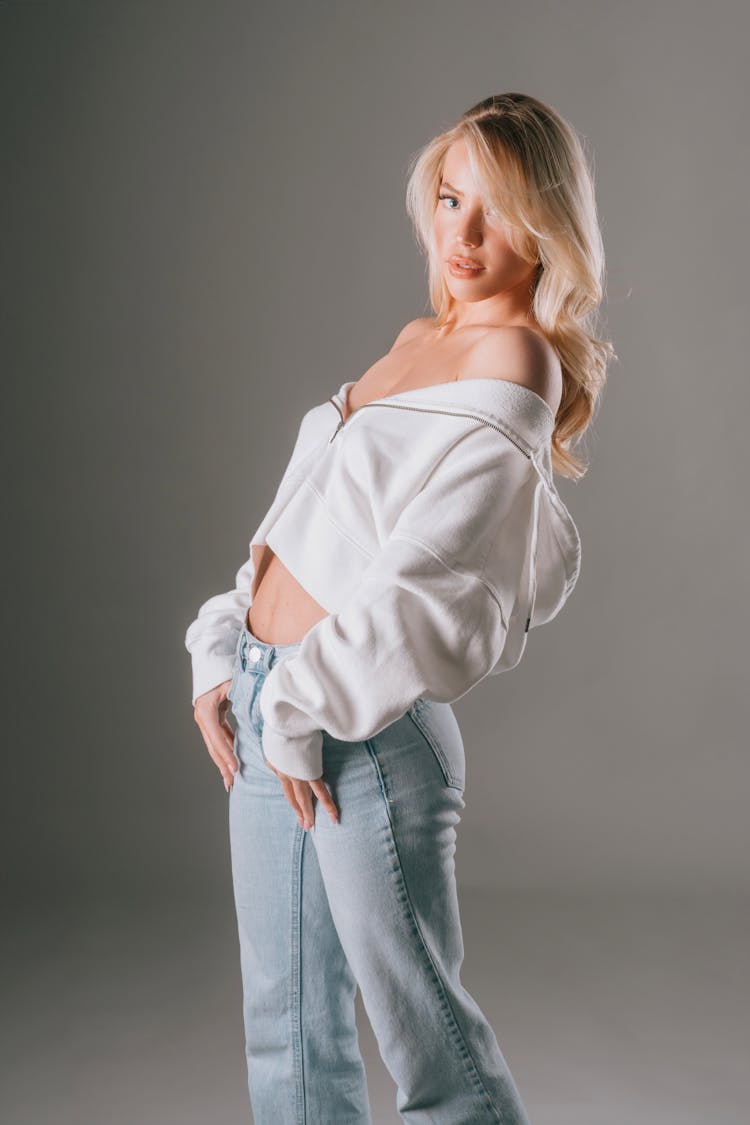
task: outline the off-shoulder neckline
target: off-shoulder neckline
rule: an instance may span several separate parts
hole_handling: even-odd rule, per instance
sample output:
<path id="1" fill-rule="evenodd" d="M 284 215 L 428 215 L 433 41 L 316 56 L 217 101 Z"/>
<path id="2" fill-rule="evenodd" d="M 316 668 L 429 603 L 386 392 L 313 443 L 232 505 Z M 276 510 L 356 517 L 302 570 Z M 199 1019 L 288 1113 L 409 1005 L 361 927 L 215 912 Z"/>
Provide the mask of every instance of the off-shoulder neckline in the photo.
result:
<path id="1" fill-rule="evenodd" d="M 489 384 L 494 386 L 512 388 L 509 393 L 529 396 L 529 400 L 544 412 L 553 425 L 556 417 L 549 403 L 539 394 L 523 384 L 506 378 L 492 377 L 471 378 L 447 380 L 439 383 L 404 390 L 370 400 L 371 403 L 382 403 L 408 396 L 439 392 L 446 387 L 454 388 L 463 385 Z M 344 382 L 337 393 L 344 406 L 348 411 L 349 392 L 358 380 Z M 345 421 L 348 421 L 363 408 L 359 406 L 356 410 L 348 412 Z"/>

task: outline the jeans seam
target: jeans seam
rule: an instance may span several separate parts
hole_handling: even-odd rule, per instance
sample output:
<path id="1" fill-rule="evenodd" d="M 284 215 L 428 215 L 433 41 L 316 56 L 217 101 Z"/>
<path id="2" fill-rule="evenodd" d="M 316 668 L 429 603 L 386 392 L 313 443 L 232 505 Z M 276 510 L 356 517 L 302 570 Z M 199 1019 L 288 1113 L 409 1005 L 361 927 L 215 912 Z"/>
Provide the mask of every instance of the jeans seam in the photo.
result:
<path id="1" fill-rule="evenodd" d="M 306 1125 L 305 1089 L 302 1026 L 301 987 L 301 903 L 302 851 L 304 843 L 304 832 L 295 832 L 292 855 L 293 869 L 297 876 L 292 880 L 291 921 L 291 945 L 290 1006 L 293 1062 L 296 1092 L 295 1102 L 297 1125 Z"/>
<path id="2" fill-rule="evenodd" d="M 262 674 L 256 673 L 251 684 L 249 697 L 249 701 L 247 706 L 249 723 L 261 746 L 262 746 L 262 739 L 263 721 L 259 703 L 259 697 L 265 678 Z"/>
<path id="3" fill-rule="evenodd" d="M 448 1014 L 454 1037 L 461 1051 L 462 1057 L 468 1064 L 467 1071 L 486 1100 L 487 1104 L 496 1117 L 498 1125 L 502 1125 L 502 1116 L 485 1085 L 450 1002 L 445 984 L 431 953 L 419 924 L 409 892 L 398 849 L 390 806 L 391 801 L 387 797 L 387 786 L 377 752 L 371 740 L 364 741 L 376 771 L 384 797 L 389 829 L 388 838 L 394 861 L 393 870 L 399 883 L 399 899 L 406 908 L 408 917 L 422 952 L 426 957 L 434 979 L 437 983 L 442 1009 Z"/>

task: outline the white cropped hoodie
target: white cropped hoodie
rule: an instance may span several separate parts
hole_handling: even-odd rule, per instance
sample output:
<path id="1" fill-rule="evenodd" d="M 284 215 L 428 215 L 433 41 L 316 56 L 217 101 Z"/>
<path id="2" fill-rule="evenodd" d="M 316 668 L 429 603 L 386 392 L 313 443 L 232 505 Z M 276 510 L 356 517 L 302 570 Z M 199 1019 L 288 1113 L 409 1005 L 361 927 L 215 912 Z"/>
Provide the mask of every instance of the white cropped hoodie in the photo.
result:
<path id="1" fill-rule="evenodd" d="M 401 716 L 417 698 L 453 703 L 484 678 L 515 667 L 523 655 L 529 630 L 555 618 L 574 588 L 580 571 L 581 547 L 578 531 L 554 484 L 551 463 L 552 410 L 541 395 L 505 379 L 472 378 L 405 391 L 374 400 L 347 414 L 349 383 L 303 416 L 294 448 L 269 510 L 251 539 L 249 557 L 236 574 L 235 587 L 202 603 L 184 638 L 193 668 L 193 699 L 232 677 L 236 644 L 255 591 L 255 573 L 266 543 L 328 614 L 305 634 L 298 649 L 269 669 L 259 697 L 265 759 L 290 776 L 310 780 L 323 776 L 323 731 L 343 741 L 364 741 Z"/>

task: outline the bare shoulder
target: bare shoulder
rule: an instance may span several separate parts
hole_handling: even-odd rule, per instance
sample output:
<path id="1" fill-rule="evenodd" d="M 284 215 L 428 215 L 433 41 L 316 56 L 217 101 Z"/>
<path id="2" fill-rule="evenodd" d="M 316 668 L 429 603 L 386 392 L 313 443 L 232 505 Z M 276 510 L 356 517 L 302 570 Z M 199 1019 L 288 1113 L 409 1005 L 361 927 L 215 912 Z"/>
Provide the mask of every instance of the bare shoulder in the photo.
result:
<path id="1" fill-rule="evenodd" d="M 464 358 L 459 379 L 482 378 L 496 378 L 518 383 L 533 391 L 546 401 L 556 414 L 562 394 L 562 368 L 558 354 L 550 342 L 536 329 L 522 325 L 489 328 L 467 352 Z"/>
<path id="2" fill-rule="evenodd" d="M 434 317 L 425 316 L 417 318 L 408 322 L 401 330 L 397 336 L 391 348 L 391 351 L 404 344 L 425 334 L 434 328 Z"/>

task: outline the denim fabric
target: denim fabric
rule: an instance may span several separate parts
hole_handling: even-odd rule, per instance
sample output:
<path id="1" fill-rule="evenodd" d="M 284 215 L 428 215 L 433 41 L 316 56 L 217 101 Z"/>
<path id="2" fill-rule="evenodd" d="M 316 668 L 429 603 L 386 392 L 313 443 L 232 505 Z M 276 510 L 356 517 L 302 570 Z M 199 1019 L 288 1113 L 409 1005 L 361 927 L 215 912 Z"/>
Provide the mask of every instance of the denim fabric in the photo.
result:
<path id="1" fill-rule="evenodd" d="M 459 973 L 464 954 L 455 877 L 456 829 L 464 803 L 465 763 L 462 739 L 451 705 L 418 699 L 400 719 L 363 742 L 343 742 L 324 732 L 324 778 L 339 809 L 340 824 L 334 824 L 316 800 L 314 828 L 305 833 L 263 755 L 258 697 L 264 678 L 274 663 L 299 648 L 297 644 L 273 645 L 259 641 L 244 626 L 238 640 L 230 697 L 236 721 L 235 751 L 239 766 L 229 795 L 229 828 L 233 884 L 239 936 L 248 1083 L 255 1125 L 372 1125 L 364 1066 L 358 1047 L 354 1000 L 358 985 L 384 1063 L 397 1086 L 396 1107 L 402 1119 L 414 1125 L 529 1125 L 525 1109 L 490 1024 L 461 983 Z"/>

